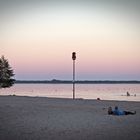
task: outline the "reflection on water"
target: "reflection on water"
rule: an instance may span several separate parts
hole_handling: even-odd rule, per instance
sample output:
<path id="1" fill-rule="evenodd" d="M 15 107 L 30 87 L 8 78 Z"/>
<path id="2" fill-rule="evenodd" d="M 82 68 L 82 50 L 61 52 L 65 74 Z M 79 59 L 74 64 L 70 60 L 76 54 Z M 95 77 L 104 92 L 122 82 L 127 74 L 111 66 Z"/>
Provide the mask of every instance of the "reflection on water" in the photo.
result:
<path id="1" fill-rule="evenodd" d="M 119 100 L 136 101 L 140 101 L 140 84 L 77 84 L 76 87 L 76 98 L 91 99 L 95 99 L 99 98 L 103 100 Z M 72 85 L 70 84 L 15 84 L 13 87 L 5 89 L 0 89 L 0 95 L 13 95 L 13 94 L 21 96 L 34 96 L 49 97 L 68 98 L 72 98 Z M 126 96 L 126 92 L 128 91 L 129 92 L 131 96 Z"/>

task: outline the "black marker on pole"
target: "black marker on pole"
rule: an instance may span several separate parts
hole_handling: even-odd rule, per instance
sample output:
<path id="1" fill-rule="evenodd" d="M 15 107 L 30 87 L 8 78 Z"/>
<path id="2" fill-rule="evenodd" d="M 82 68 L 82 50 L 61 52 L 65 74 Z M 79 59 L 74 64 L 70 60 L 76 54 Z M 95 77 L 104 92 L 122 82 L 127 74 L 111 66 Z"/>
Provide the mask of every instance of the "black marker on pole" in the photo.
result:
<path id="1" fill-rule="evenodd" d="M 72 81 L 73 85 L 73 99 L 75 99 L 75 64 L 76 56 L 76 52 L 74 52 L 72 53 L 73 65 L 73 83 Z"/>

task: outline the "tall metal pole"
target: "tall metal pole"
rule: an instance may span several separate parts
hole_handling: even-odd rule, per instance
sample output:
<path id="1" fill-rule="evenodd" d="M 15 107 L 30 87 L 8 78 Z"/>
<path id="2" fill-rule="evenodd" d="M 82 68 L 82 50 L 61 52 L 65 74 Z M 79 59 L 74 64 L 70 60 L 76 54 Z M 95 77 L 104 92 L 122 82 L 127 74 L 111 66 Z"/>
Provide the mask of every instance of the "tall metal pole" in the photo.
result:
<path id="1" fill-rule="evenodd" d="M 73 99 L 75 99 L 75 60 L 73 60 Z"/>
<path id="2" fill-rule="evenodd" d="M 72 53 L 73 65 L 73 99 L 75 99 L 75 66 L 76 54 L 75 52 Z"/>

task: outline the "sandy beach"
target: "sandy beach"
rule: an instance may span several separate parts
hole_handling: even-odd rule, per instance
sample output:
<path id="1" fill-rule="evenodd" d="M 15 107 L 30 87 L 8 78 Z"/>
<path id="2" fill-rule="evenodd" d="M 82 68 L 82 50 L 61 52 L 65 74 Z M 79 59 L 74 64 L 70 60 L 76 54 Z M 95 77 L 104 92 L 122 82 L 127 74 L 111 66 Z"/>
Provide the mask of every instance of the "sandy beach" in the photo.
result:
<path id="1" fill-rule="evenodd" d="M 140 102 L 113 101 L 91 100 L 75 99 L 77 100 L 67 99 L 48 98 L 42 97 L 30 97 L 8 96 L 0 96 L 0 140 L 113 140 L 140 140 Z M 107 112 L 109 106 L 115 107 L 116 105 L 123 110 L 127 110 L 132 111 L 136 110 L 136 115 L 116 116 L 108 115 Z"/>

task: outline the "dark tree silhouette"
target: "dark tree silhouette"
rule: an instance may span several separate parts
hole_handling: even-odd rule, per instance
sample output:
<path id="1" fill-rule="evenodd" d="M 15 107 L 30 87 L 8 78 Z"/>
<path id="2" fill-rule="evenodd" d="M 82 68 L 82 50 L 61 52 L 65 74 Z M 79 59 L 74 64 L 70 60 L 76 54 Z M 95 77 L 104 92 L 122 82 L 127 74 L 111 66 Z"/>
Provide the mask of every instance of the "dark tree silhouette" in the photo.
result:
<path id="1" fill-rule="evenodd" d="M 11 87 L 14 83 L 15 81 L 16 80 L 11 78 L 14 76 L 14 73 L 12 69 L 9 64 L 8 60 L 4 58 L 6 57 L 2 56 L 0 59 L 0 88 L 2 88 Z"/>

